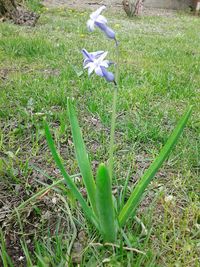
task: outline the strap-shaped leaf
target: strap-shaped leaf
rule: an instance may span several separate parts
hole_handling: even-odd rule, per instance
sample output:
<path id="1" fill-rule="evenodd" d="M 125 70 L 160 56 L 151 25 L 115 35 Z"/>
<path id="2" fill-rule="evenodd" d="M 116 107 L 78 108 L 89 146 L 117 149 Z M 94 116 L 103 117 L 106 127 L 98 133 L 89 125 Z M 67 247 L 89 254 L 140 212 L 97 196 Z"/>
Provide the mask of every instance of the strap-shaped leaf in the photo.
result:
<path id="1" fill-rule="evenodd" d="M 79 126 L 77 117 L 71 101 L 68 99 L 67 105 L 68 107 L 68 114 L 71 126 L 74 145 L 77 159 L 78 163 L 87 192 L 90 203 L 96 215 L 96 203 L 95 199 L 96 187 L 92 172 L 92 171 L 89 160 L 85 145 L 83 140 L 81 130 Z"/>
<path id="2" fill-rule="evenodd" d="M 153 178 L 161 166 L 165 159 L 166 159 L 177 142 L 189 118 L 191 113 L 192 107 L 189 107 L 189 108 L 182 117 L 174 130 L 169 138 L 167 142 L 161 150 L 160 153 L 141 178 L 132 193 L 119 215 L 119 222 L 120 226 L 123 226 L 126 221 L 129 217 L 134 215 L 135 212 L 137 207 L 140 202 L 146 188 Z"/>
<path id="3" fill-rule="evenodd" d="M 111 181 L 108 170 L 104 164 L 101 164 L 98 169 L 97 172 L 97 177 L 96 182 L 97 186 L 96 191 L 96 198 L 97 208 L 99 220 L 100 227 L 100 231 L 103 237 L 105 243 L 106 242 L 115 242 L 116 238 L 116 232 L 115 215 L 113 202 L 112 195 Z"/>
<path id="4" fill-rule="evenodd" d="M 45 126 L 44 124 L 46 136 L 47 142 L 51 151 L 53 157 L 56 163 L 68 186 L 71 190 L 76 199 L 78 200 L 84 212 L 89 220 L 98 228 L 98 223 L 96 217 L 91 209 L 86 202 L 73 181 L 66 171 L 57 152 L 48 126 L 46 122 L 45 121 Z"/>

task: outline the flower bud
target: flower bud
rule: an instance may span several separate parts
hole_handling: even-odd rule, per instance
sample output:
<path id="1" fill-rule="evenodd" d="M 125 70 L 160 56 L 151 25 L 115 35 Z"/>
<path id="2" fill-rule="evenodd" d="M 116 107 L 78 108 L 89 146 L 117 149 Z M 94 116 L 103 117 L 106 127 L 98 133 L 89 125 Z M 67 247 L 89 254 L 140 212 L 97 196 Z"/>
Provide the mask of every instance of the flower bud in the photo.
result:
<path id="1" fill-rule="evenodd" d="M 101 65 L 102 74 L 103 72 L 103 77 L 109 82 L 114 82 L 115 80 L 114 74 L 112 72 L 108 72 L 105 67 L 102 67 Z"/>
<path id="2" fill-rule="evenodd" d="M 115 32 L 109 27 L 105 24 L 97 22 L 95 22 L 95 25 L 101 29 L 106 35 L 108 38 L 116 40 L 115 36 Z"/>

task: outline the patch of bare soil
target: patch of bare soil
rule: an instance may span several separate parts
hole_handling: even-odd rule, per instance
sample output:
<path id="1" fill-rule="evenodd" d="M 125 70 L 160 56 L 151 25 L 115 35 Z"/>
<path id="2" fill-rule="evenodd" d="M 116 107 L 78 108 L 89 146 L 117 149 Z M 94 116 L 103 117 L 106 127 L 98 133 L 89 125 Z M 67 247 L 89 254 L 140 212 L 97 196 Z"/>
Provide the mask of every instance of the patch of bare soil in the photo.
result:
<path id="1" fill-rule="evenodd" d="M 36 24 L 40 16 L 34 12 L 27 10 L 23 7 L 22 6 L 18 6 L 13 9 L 14 10 L 9 11 L 5 11 L 2 15 L 0 12 L 0 22 L 3 22 L 9 20 L 13 22 L 14 24 L 30 26 L 34 27 Z"/>
<path id="2" fill-rule="evenodd" d="M 92 9 L 102 5 L 104 5 L 108 7 L 114 7 L 112 8 L 120 7 L 122 6 L 121 1 L 111 0 L 103 0 L 105 1 L 97 0 L 76 0 L 72 1 L 66 0 L 44 0 L 43 3 L 46 7 L 67 7 L 77 9 L 86 9 L 90 8 Z"/>
<path id="3" fill-rule="evenodd" d="M 38 18 L 39 20 L 39 15 L 33 12 L 28 11 L 23 9 L 24 8 L 18 7 L 17 9 L 7 16 L 8 17 L 16 24 L 21 25 L 31 26 L 35 26 L 35 23 L 36 25 Z"/>
<path id="4" fill-rule="evenodd" d="M 123 9 L 122 0 L 95 0 L 76 0 L 72 1 L 66 0 L 45 0 L 41 3 L 48 8 L 58 8 L 65 7 L 73 9 L 82 10 L 89 9 L 93 10 L 99 7 L 100 6 L 104 5 L 112 11 L 115 12 L 121 12 L 122 14 L 126 14 L 125 13 Z M 176 15 L 176 11 L 174 10 L 167 9 L 151 8 L 144 8 L 143 11 L 142 16 L 157 16 L 172 17 Z"/>

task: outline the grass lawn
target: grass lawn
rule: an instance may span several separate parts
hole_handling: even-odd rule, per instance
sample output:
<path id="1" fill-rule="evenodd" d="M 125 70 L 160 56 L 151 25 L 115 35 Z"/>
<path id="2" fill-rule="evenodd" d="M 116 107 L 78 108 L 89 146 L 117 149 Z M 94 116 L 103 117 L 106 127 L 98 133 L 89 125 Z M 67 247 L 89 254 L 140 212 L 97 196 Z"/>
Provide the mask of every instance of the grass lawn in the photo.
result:
<path id="1" fill-rule="evenodd" d="M 87 33 L 86 24 L 89 13 L 73 10 L 56 9 L 44 11 L 35 28 L 21 27 L 7 23 L 0 23 L 0 225 L 2 229 L 2 257 L 7 258 L 8 266 L 29 266 L 65 266 L 67 260 L 71 260 L 71 266 L 77 262 L 82 266 L 171 266 L 179 267 L 198 266 L 200 243 L 199 191 L 200 159 L 200 19 L 186 14 L 178 14 L 168 17 L 147 16 L 134 19 L 127 18 L 124 13 L 115 16 L 108 10 L 106 14 L 112 27 L 117 33 L 117 37 L 120 43 L 120 85 L 117 110 L 115 169 L 115 183 L 112 188 L 116 196 L 124 184 L 126 176 L 130 174 L 128 189 L 129 195 L 137 180 L 156 156 L 186 108 L 193 104 L 193 113 L 176 148 L 150 185 L 137 214 L 148 230 L 145 235 L 139 224 L 130 220 L 124 229 L 123 242 L 118 248 L 100 246 L 101 240 L 93 228 L 87 224 L 81 210 L 65 185 L 47 146 L 43 126 L 44 118 L 48 121 L 58 149 L 64 161 L 67 170 L 75 179 L 80 190 L 85 194 L 74 152 L 69 122 L 66 113 L 67 97 L 75 98 L 79 120 L 94 170 L 100 162 L 106 162 L 108 157 L 109 131 L 112 105 L 113 87 L 95 75 L 88 78 L 87 72 L 82 70 L 82 58 L 81 49 L 85 47 L 88 51 L 109 50 L 108 59 L 115 59 L 113 42 L 105 39 L 97 29 L 93 34 Z M 123 249 L 123 246 L 141 250 L 146 255 Z M 55 187 L 51 187 L 52 181 L 59 181 Z M 13 263 L 9 262 L 7 253 L 11 256 Z M 20 209 L 14 209 L 24 202 Z"/>

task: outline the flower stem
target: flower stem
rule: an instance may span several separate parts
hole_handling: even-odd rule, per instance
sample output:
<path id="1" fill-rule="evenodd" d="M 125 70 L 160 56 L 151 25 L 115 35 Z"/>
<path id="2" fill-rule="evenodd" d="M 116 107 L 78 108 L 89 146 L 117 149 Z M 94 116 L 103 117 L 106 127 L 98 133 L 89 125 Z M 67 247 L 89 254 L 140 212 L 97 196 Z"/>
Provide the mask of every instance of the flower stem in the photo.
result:
<path id="1" fill-rule="evenodd" d="M 114 145 L 115 133 L 116 115 L 117 97 L 118 88 L 119 84 L 119 50 L 117 40 L 116 43 L 116 56 L 115 75 L 115 79 L 114 86 L 115 84 L 113 95 L 113 102 L 112 111 L 111 126 L 110 139 L 109 156 L 109 160 L 108 165 L 109 169 L 109 173 L 111 181 L 112 181 L 113 175 L 113 167 L 114 161 L 113 157 L 114 151 Z"/>
<path id="2" fill-rule="evenodd" d="M 112 111 L 111 126 L 110 140 L 109 157 L 109 172 L 111 180 L 112 182 L 113 170 L 113 163 L 114 145 L 115 126 L 116 120 L 116 111 L 117 95 L 117 88 L 114 88 L 113 103 Z"/>

